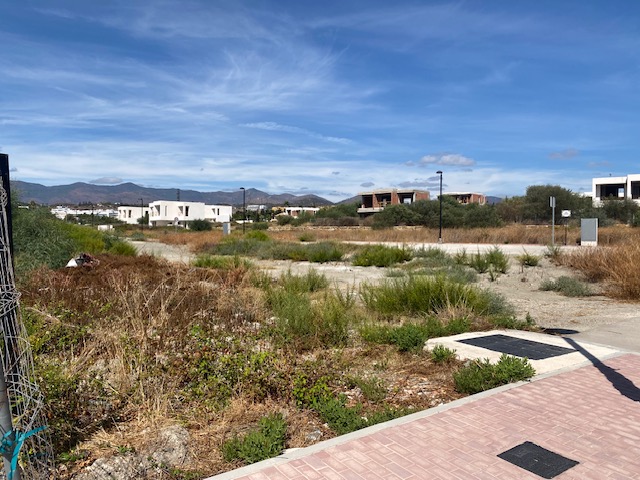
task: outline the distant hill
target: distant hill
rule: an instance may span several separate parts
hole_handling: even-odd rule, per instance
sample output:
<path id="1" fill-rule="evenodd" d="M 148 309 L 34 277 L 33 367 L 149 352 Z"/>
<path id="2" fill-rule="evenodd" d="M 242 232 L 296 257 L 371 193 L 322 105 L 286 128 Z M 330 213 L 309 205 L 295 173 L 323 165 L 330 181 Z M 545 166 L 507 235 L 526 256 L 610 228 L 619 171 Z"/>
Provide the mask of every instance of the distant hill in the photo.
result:
<path id="1" fill-rule="evenodd" d="M 20 181 L 12 181 L 12 194 L 17 194 L 19 201 L 24 203 L 35 202 L 39 204 L 52 205 L 107 204 L 139 205 L 142 200 L 145 204 L 158 200 L 177 200 L 179 191 L 179 198 L 183 201 L 203 202 L 209 204 L 243 205 L 243 192 L 239 190 L 231 192 L 201 192 L 193 190 L 163 189 L 142 187 L 133 183 L 125 183 L 111 186 L 97 185 L 79 182 L 67 185 L 53 186 L 46 186 L 39 184 Z M 287 203 L 292 206 L 318 206 L 333 205 L 330 201 L 316 195 L 308 195 L 298 196 L 291 194 L 280 194 L 274 195 L 255 189 L 251 188 L 246 190 L 246 204 L 261 204 L 282 205 Z"/>

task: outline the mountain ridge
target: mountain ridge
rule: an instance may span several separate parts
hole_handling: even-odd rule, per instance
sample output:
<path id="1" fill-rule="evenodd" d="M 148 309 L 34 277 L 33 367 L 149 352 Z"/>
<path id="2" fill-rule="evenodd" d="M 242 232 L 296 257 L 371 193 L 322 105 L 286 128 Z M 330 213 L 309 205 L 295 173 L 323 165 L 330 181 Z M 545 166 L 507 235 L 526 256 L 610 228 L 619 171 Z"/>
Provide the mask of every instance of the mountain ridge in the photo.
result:
<path id="1" fill-rule="evenodd" d="M 131 182 L 127 182 L 116 185 L 98 185 L 80 182 L 65 185 L 49 186 L 17 180 L 11 180 L 12 193 L 17 194 L 19 202 L 26 203 L 34 202 L 39 204 L 52 205 L 109 204 L 138 205 L 142 202 L 146 204 L 158 200 L 177 200 L 193 202 L 203 202 L 209 204 L 243 205 L 243 196 L 246 204 L 270 204 L 279 205 L 287 203 L 293 206 L 318 206 L 333 205 L 333 202 L 316 195 L 271 194 L 252 188 L 247 189 L 244 193 L 240 190 L 231 192 L 218 191 L 210 192 L 200 192 L 195 190 L 172 188 L 157 188 L 143 187 Z"/>

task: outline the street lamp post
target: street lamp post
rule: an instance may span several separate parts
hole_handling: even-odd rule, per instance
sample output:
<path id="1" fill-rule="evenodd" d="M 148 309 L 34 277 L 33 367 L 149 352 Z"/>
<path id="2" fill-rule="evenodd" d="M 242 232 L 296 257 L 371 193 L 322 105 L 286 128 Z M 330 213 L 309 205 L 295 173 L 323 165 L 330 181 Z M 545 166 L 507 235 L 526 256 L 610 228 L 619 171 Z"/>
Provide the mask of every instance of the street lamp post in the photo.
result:
<path id="1" fill-rule="evenodd" d="M 246 215 L 246 191 L 244 187 L 240 187 L 240 188 L 243 192 L 243 230 L 243 234 L 245 233 Z"/>
<path id="2" fill-rule="evenodd" d="M 435 172 L 439 175 L 440 188 L 439 199 L 439 232 L 438 243 L 442 243 L 442 213 L 443 197 L 442 199 L 443 172 L 439 170 L 439 171 Z"/>
<path id="3" fill-rule="evenodd" d="M 144 221 L 144 213 L 143 198 L 140 198 L 141 212 L 140 228 L 141 232 L 143 231 Z"/>

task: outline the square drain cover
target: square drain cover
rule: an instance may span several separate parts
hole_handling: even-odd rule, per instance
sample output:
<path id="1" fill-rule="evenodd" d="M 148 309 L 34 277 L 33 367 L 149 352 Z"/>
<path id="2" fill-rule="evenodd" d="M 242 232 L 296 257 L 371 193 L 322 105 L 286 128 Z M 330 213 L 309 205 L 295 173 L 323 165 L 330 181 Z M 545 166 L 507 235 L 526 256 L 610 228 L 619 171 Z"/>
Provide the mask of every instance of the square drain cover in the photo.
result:
<path id="1" fill-rule="evenodd" d="M 498 457 L 539 476 L 546 479 L 551 479 L 580 463 L 550 451 L 531 442 L 527 441 L 498 455 Z"/>
<path id="2" fill-rule="evenodd" d="M 479 347 L 520 357 L 526 357 L 531 360 L 540 360 L 575 352 L 573 348 L 562 347 L 500 334 L 483 336 L 460 340 L 456 340 L 459 342 Z"/>

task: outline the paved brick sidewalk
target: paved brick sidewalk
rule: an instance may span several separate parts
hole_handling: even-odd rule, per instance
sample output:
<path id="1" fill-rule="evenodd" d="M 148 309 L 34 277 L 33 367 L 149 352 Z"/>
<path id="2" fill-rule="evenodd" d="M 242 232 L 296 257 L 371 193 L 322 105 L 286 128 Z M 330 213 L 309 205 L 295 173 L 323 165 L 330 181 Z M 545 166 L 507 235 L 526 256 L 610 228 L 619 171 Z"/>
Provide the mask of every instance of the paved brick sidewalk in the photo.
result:
<path id="1" fill-rule="evenodd" d="M 501 459 L 496 456 L 526 440 L 581 463 L 554 478 L 561 479 L 640 479 L 640 356 L 627 354 L 604 361 L 599 367 L 591 365 L 538 380 L 483 397 L 461 402 L 450 408 L 435 413 L 428 411 L 409 422 L 380 429 L 373 427 L 361 437 L 326 442 L 326 449 L 321 444 L 292 453 L 292 460 L 272 465 L 258 464 L 250 474 L 245 469 L 224 474 L 223 478 L 240 478 L 248 480 L 365 479 L 535 479 L 541 478 Z"/>

